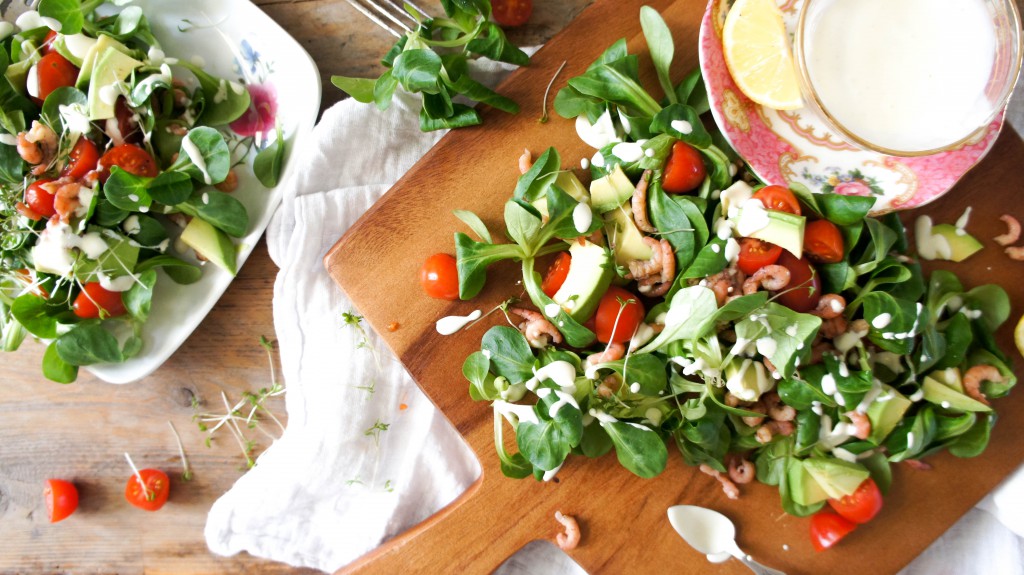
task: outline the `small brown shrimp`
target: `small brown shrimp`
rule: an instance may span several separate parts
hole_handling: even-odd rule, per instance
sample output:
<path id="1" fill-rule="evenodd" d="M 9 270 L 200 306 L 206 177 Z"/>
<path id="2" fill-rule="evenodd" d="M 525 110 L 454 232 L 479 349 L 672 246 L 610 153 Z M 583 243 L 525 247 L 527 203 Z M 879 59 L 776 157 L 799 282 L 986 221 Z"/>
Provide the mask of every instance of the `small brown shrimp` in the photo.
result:
<path id="1" fill-rule="evenodd" d="M 641 231 L 649 233 L 654 233 L 658 230 L 648 221 L 647 206 L 647 191 L 651 174 L 650 169 L 644 171 L 639 182 L 637 184 L 631 202 L 633 218 L 636 225 Z"/>
<path id="2" fill-rule="evenodd" d="M 790 422 L 795 420 L 796 414 L 795 408 L 784 404 L 780 403 L 768 409 L 768 415 L 773 421 L 780 422 Z"/>
<path id="3" fill-rule="evenodd" d="M 760 269 L 743 282 L 742 289 L 744 295 L 750 295 L 756 293 L 760 287 L 769 291 L 778 291 L 783 289 L 789 285 L 791 279 L 791 275 L 788 269 L 779 265 L 769 265 Z"/>
<path id="4" fill-rule="evenodd" d="M 849 332 L 865 335 L 870 331 L 870 326 L 866 319 L 857 319 L 850 323 L 848 329 Z"/>
<path id="5" fill-rule="evenodd" d="M 63 178 L 59 182 L 55 182 L 55 184 L 61 183 L 54 194 L 54 210 L 60 217 L 63 222 L 67 223 L 75 212 L 81 205 L 79 197 L 82 186 L 73 181 L 63 183 Z"/>
<path id="6" fill-rule="evenodd" d="M 742 400 L 737 397 L 730 392 L 726 392 L 724 398 L 724 402 L 726 406 L 733 407 L 738 407 L 741 403 Z"/>
<path id="7" fill-rule="evenodd" d="M 853 436 L 862 440 L 867 440 L 871 433 L 872 429 L 870 420 L 866 414 L 856 411 L 851 411 L 844 414 L 850 419 L 854 429 Z"/>
<path id="8" fill-rule="evenodd" d="M 581 536 L 580 528 L 574 516 L 564 515 L 559 511 L 555 511 L 555 519 L 564 527 L 565 532 L 556 534 L 556 541 L 560 549 L 567 551 L 574 549 L 578 546 Z"/>
<path id="9" fill-rule="evenodd" d="M 1008 229 L 1007 233 L 994 237 L 993 240 L 1002 246 L 1008 246 L 1019 241 L 1021 234 L 1021 224 L 1016 218 L 1008 214 L 1003 214 L 999 219 L 1005 223 Z"/>
<path id="10" fill-rule="evenodd" d="M 654 275 L 638 278 L 638 291 L 646 296 L 657 297 L 664 296 L 672 286 L 676 272 L 676 265 L 674 251 L 670 243 L 663 238 L 659 241 L 649 237 L 645 237 L 644 242 L 650 239 L 653 243 L 649 243 L 655 251 L 660 250 L 660 256 L 661 268 L 656 277 Z M 653 256 L 651 261 L 655 260 Z"/>
<path id="11" fill-rule="evenodd" d="M 705 464 L 700 464 L 699 469 L 700 471 L 714 478 L 719 481 L 726 496 L 730 499 L 734 500 L 739 498 L 739 490 L 738 488 L 729 477 L 723 475 L 717 470 Z"/>
<path id="12" fill-rule="evenodd" d="M 985 381 L 1000 383 L 1004 382 L 1005 378 L 999 370 L 995 366 L 984 364 L 971 367 L 964 373 L 962 381 L 965 394 L 974 399 L 988 405 L 989 401 L 981 390 L 981 384 Z"/>
<path id="13" fill-rule="evenodd" d="M 238 187 L 238 175 L 234 169 L 230 169 L 224 181 L 215 185 L 214 187 L 221 192 L 228 193 L 234 192 Z"/>
<path id="14" fill-rule="evenodd" d="M 765 418 L 762 414 L 762 416 L 745 416 L 741 418 L 743 423 L 751 427 L 755 427 L 760 425 L 764 422 Z M 744 408 L 748 411 L 763 414 L 767 414 L 767 408 L 761 401 L 751 406 Z"/>
<path id="15" fill-rule="evenodd" d="M 837 294 L 825 294 L 820 299 L 815 309 L 809 313 L 825 320 L 829 320 L 838 317 L 845 311 L 846 305 L 845 298 Z"/>
<path id="16" fill-rule="evenodd" d="M 1003 250 L 1009 258 L 1015 261 L 1024 261 L 1024 247 L 1015 246 L 1013 247 L 1007 247 Z"/>
<path id="17" fill-rule="evenodd" d="M 509 308 L 509 311 L 521 317 L 525 320 L 518 327 L 532 347 L 539 349 L 546 347 L 550 343 L 562 343 L 562 336 L 555 326 L 541 314 L 539 312 L 522 308 Z"/>
<path id="18" fill-rule="evenodd" d="M 740 456 L 736 456 L 729 461 L 728 469 L 728 473 L 731 480 L 737 484 L 749 484 L 755 477 L 756 473 L 756 469 L 753 463 Z"/>
<path id="19" fill-rule="evenodd" d="M 621 380 L 618 375 L 613 373 L 605 377 L 597 387 L 597 391 L 598 395 L 606 399 L 611 398 L 618 390 L 621 386 Z"/>
<path id="20" fill-rule="evenodd" d="M 593 365 L 615 361 L 624 358 L 626 349 L 623 343 L 610 343 L 604 351 L 590 355 L 587 359 L 588 364 Z"/>
<path id="21" fill-rule="evenodd" d="M 810 361 L 807 363 L 810 365 L 821 363 L 826 353 L 834 353 L 835 350 L 832 344 L 823 342 L 812 346 Z"/>
<path id="22" fill-rule="evenodd" d="M 759 427 L 755 434 L 755 439 L 762 444 L 766 444 L 770 442 L 775 435 L 790 436 L 795 430 L 795 425 L 790 421 L 770 421 Z"/>
<path id="23" fill-rule="evenodd" d="M 711 283 L 709 278 L 708 286 L 713 292 L 716 298 L 716 302 L 719 307 L 723 306 L 730 297 L 730 292 L 733 288 L 731 281 L 726 278 L 720 278 Z"/>
<path id="24" fill-rule="evenodd" d="M 933 469 L 933 466 L 929 463 L 920 460 L 912 459 L 908 459 L 903 461 L 909 467 L 916 470 L 923 471 L 929 471 Z"/>
<path id="25" fill-rule="evenodd" d="M 526 172 L 530 170 L 533 164 L 533 159 L 532 154 L 529 149 L 524 149 L 523 154 L 519 157 L 518 162 L 518 167 L 521 174 L 525 174 Z"/>
<path id="26" fill-rule="evenodd" d="M 56 133 L 44 124 L 34 120 L 29 131 L 19 133 L 17 137 L 17 150 L 22 159 L 28 163 L 38 166 L 32 171 L 37 175 L 44 171 L 53 158 L 58 146 L 58 139 Z"/>
<path id="27" fill-rule="evenodd" d="M 841 315 L 830 319 L 823 320 L 818 332 L 824 337 L 833 339 L 847 332 L 849 327 L 849 322 Z"/>

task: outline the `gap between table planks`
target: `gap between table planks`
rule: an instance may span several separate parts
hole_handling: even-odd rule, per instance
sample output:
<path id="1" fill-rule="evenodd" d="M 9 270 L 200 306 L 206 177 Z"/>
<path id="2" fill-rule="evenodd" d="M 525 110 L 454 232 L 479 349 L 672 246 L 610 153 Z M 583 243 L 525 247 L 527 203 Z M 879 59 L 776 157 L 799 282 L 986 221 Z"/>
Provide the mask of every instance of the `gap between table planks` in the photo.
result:
<path id="1" fill-rule="evenodd" d="M 378 331 L 431 399 L 461 433 L 481 461 L 483 474 L 468 492 L 434 516 L 343 569 L 341 573 L 452 572 L 489 573 L 525 544 L 535 539 L 553 539 L 560 528 L 552 516 L 557 509 L 577 517 L 583 532 L 582 543 L 569 555 L 591 573 L 647 572 L 683 568 L 688 572 L 742 573 L 746 570 L 736 562 L 713 566 L 679 539 L 664 516 L 667 506 L 684 503 L 718 508 L 737 522 L 741 546 L 759 560 L 790 573 L 894 573 L 913 559 L 1024 460 L 1024 443 L 1015 441 L 1012 424 L 1024 421 L 1024 393 L 994 401 L 1002 417 L 984 456 L 962 461 L 946 454 L 930 458 L 936 470 L 921 473 L 896 464 L 894 484 L 881 515 L 828 553 L 814 553 L 807 535 L 807 520 L 783 514 L 776 489 L 761 485 L 745 486 L 740 501 L 725 500 L 716 481 L 685 465 L 674 448 L 665 472 L 653 480 L 641 480 L 619 466 L 611 454 L 595 461 L 572 457 L 551 484 L 502 477 L 494 451 L 492 410 L 486 403 L 470 401 L 460 365 L 490 325 L 501 323 L 500 313 L 461 334 L 445 338 L 434 332 L 433 322 L 443 316 L 490 308 L 520 290 L 517 266 L 500 264 L 491 270 L 485 290 L 471 302 L 445 302 L 419 296 L 418 267 L 430 253 L 453 250 L 452 232 L 462 228 L 450 210 L 467 208 L 479 214 L 493 231 L 502 229 L 501 212 L 518 176 L 516 160 L 525 146 L 536 154 L 555 145 L 568 167 L 593 153 L 578 140 L 570 122 L 553 115 L 549 124 L 538 124 L 544 87 L 563 60 L 569 60 L 553 91 L 578 74 L 614 40 L 626 36 L 631 53 L 641 53 L 645 87 L 657 87 L 639 28 L 638 8 L 646 3 L 660 10 L 676 35 L 676 77 L 696 65 L 697 34 L 705 5 L 701 2 L 599 0 L 535 56 L 530 67 L 514 73 L 498 90 L 524 105 L 518 117 L 487 109 L 483 126 L 449 133 L 360 220 L 324 258 L 330 274 Z M 987 159 L 951 193 L 917 213 L 930 213 L 939 221 L 954 221 L 968 204 L 974 207 L 970 229 L 991 247 L 964 263 L 940 265 L 954 271 L 969 285 L 997 282 L 1009 290 L 1016 316 L 1024 299 L 1024 283 L 1017 279 L 1021 264 L 1010 262 L 987 238 L 999 232 L 997 219 L 1024 185 L 1024 177 L 1015 164 L 1024 154 L 1024 145 L 1018 135 L 1007 129 Z M 362 273 L 368 269 L 388 269 L 393 282 L 383 291 L 377 275 Z M 1016 356 L 1008 324 L 997 334 L 1004 349 Z M 395 320 L 403 327 L 394 334 L 380 328 Z"/>

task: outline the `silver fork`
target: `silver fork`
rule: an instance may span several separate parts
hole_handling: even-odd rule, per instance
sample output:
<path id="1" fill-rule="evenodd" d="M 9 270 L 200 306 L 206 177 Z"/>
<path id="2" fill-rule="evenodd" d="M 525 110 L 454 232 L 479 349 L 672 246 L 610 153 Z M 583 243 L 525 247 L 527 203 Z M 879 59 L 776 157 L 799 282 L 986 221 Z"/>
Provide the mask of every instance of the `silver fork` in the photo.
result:
<path id="1" fill-rule="evenodd" d="M 403 36 L 402 30 L 409 33 L 419 24 L 415 18 L 404 10 L 397 0 L 345 0 L 351 5 L 375 24 L 399 38 Z M 405 3 L 425 18 L 432 18 L 425 11 L 412 2 L 406 1 Z M 396 31 L 388 21 L 401 29 Z"/>

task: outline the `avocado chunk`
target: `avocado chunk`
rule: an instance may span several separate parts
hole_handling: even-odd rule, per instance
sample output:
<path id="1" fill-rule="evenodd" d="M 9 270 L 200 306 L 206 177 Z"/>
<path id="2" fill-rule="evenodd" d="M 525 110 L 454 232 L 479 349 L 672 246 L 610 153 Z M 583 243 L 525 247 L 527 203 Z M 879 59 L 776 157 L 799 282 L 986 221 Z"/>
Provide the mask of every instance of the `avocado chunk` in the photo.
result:
<path id="1" fill-rule="evenodd" d="M 116 95 L 121 92 L 114 92 L 115 96 L 111 98 L 106 92 L 129 76 L 134 69 L 140 67 L 143 63 L 115 49 L 111 48 L 98 56 L 89 86 L 88 103 L 90 120 L 99 120 L 113 118 L 115 114 Z"/>
<path id="2" fill-rule="evenodd" d="M 962 376 L 959 368 L 955 367 L 951 367 L 941 370 L 936 370 L 929 374 L 930 377 L 960 393 L 964 393 L 964 389 L 962 383 Z"/>
<path id="3" fill-rule="evenodd" d="M 890 386 L 884 385 L 879 398 L 891 398 L 883 401 L 877 400 L 868 405 L 867 414 L 871 425 L 871 432 L 867 440 L 879 446 L 900 421 L 912 402 L 907 398 Z"/>
<path id="4" fill-rule="evenodd" d="M 200 218 L 194 216 L 182 233 L 179 239 L 193 249 L 201 256 L 233 275 L 237 273 L 236 260 L 236 247 L 228 235 Z"/>
<path id="5" fill-rule="evenodd" d="M 932 227 L 932 234 L 941 236 L 948 242 L 950 249 L 950 260 L 954 262 L 961 262 L 983 249 L 983 244 L 975 238 L 964 231 L 950 224 L 939 224 Z"/>
<path id="6" fill-rule="evenodd" d="M 780 211 L 759 209 L 750 206 L 743 208 L 737 209 L 735 216 L 729 219 L 737 223 L 737 233 L 742 230 L 745 218 L 762 218 L 766 220 L 764 225 L 752 231 L 744 236 L 758 239 L 778 245 L 798 258 L 802 257 L 802 253 L 806 218 Z M 756 216 L 749 211 L 757 212 Z"/>
<path id="7" fill-rule="evenodd" d="M 593 208 L 600 213 L 608 212 L 617 208 L 632 197 L 635 187 L 618 163 L 609 174 L 592 182 L 590 188 L 590 193 Z"/>
<path id="8" fill-rule="evenodd" d="M 98 40 L 80 33 L 71 35 L 58 34 L 52 45 L 55 50 L 77 67 L 81 68 L 84 62 L 84 58 L 88 55 L 94 45 L 98 44 Z"/>
<path id="9" fill-rule="evenodd" d="M 568 273 L 564 283 L 551 299 L 560 306 L 576 321 L 583 322 L 590 318 L 596 310 L 614 275 L 610 254 L 604 247 L 585 240 L 582 245 L 574 241 L 569 249 L 571 261 Z"/>
<path id="10" fill-rule="evenodd" d="M 91 78 L 98 57 L 104 54 L 108 49 L 112 48 L 128 56 L 132 55 L 132 51 L 123 44 L 110 36 L 101 33 L 95 43 L 90 46 L 81 59 L 80 71 L 76 83 L 78 89 L 83 90 L 87 87 Z"/>
<path id="11" fill-rule="evenodd" d="M 791 458 L 788 463 L 786 471 L 790 495 L 797 504 L 806 506 L 813 505 L 828 499 L 828 495 L 818 482 L 805 468 L 802 460 Z"/>
<path id="12" fill-rule="evenodd" d="M 615 209 L 604 213 L 603 217 L 605 221 L 605 233 L 614 254 L 616 264 L 620 266 L 628 266 L 629 262 L 635 260 L 649 260 L 653 254 L 652 249 L 642 241 L 644 236 L 637 227 L 633 219 L 631 207 L 627 202 Z"/>
<path id="13" fill-rule="evenodd" d="M 724 371 L 726 378 L 726 387 L 734 395 L 744 401 L 757 401 L 761 395 L 772 389 L 775 385 L 774 381 L 769 377 L 763 364 L 747 358 L 739 362 L 735 360 L 726 365 Z"/>
<path id="14" fill-rule="evenodd" d="M 572 171 L 568 170 L 563 170 L 559 174 L 553 184 L 579 202 L 588 202 L 590 198 L 590 194 Z M 534 201 L 531 203 L 541 214 L 543 220 L 546 221 L 549 217 L 549 213 L 547 209 L 547 198 L 545 197 Z"/>
<path id="15" fill-rule="evenodd" d="M 933 404 L 939 405 L 947 409 L 966 412 L 991 412 L 991 407 L 955 390 L 951 387 L 940 382 L 930 375 L 924 378 L 922 385 L 925 400 Z"/>
<path id="16" fill-rule="evenodd" d="M 837 499 L 853 494 L 857 489 L 870 475 L 869 471 L 861 465 L 834 458 L 818 457 L 811 457 L 803 461 L 804 468 L 817 482 L 830 498 Z"/>

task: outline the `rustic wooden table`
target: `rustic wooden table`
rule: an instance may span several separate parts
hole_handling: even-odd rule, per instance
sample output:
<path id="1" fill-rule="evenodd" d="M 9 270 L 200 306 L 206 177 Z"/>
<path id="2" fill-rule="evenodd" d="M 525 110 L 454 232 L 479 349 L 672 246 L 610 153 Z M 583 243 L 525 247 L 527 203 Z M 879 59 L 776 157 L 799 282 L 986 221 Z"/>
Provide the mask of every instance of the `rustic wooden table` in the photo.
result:
<path id="1" fill-rule="evenodd" d="M 202 534 L 208 509 L 244 473 L 244 459 L 232 437 L 219 431 L 210 447 L 204 446 L 205 435 L 193 421 L 193 399 L 210 412 L 219 409 L 222 391 L 232 400 L 271 383 L 266 354 L 257 341 L 261 335 L 273 339 L 272 294 L 276 270 L 262 240 L 228 291 L 199 328 L 158 372 L 138 383 L 120 386 L 106 384 L 83 371 L 76 383 L 62 386 L 45 380 L 39 372 L 43 346 L 27 342 L 18 353 L 3 356 L 0 366 L 0 422 L 0 573 L 172 573 L 176 574 L 295 573 L 304 571 L 245 555 L 223 558 L 209 553 Z M 394 39 L 369 23 L 343 0 L 254 0 L 265 11 L 291 33 L 314 58 L 325 81 L 333 74 L 376 76 L 381 70 L 378 60 Z M 127 450 L 140 467 L 160 468 L 171 474 L 171 496 L 167 506 L 155 514 L 131 507 L 122 497 L 129 470 L 122 455 Z M 529 25 L 508 35 L 519 45 L 540 44 L 571 21 L 591 0 L 538 1 Z M 80 506 L 74 516 L 61 523 L 49 525 L 42 497 L 43 481 L 52 477 L 74 480 L 80 491 Z M 168 421 L 178 429 L 194 469 L 194 479 L 185 483 L 181 478 L 182 466 Z M 338 101 L 343 95 L 327 82 L 323 89 L 323 109 Z M 277 397 L 268 407 L 281 417 L 284 413 L 283 401 Z M 437 2 L 426 1 L 427 10 L 439 10 Z"/>

